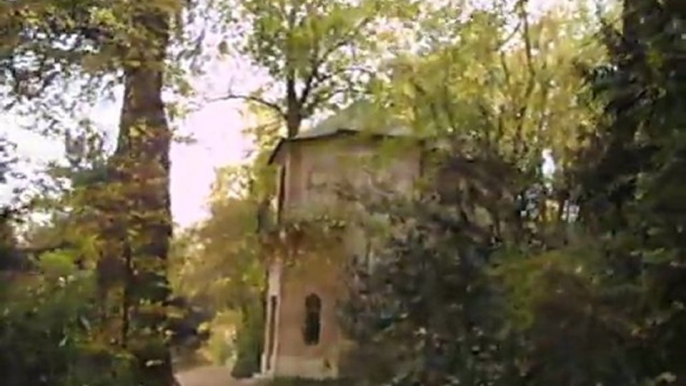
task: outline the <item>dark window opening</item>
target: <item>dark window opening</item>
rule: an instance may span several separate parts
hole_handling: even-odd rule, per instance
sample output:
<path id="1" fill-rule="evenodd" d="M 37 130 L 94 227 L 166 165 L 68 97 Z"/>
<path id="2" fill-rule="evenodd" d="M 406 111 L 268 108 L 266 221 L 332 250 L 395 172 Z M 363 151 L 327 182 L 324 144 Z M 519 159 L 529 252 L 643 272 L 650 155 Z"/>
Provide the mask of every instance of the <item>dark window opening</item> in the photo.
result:
<path id="1" fill-rule="evenodd" d="M 270 370 L 275 347 L 275 337 L 276 323 L 277 301 L 277 296 L 270 296 L 268 330 L 267 351 L 266 366 L 267 370 Z"/>
<path id="2" fill-rule="evenodd" d="M 316 294 L 310 294 L 305 300 L 305 309 L 306 313 L 305 317 L 304 336 L 304 340 L 307 345 L 315 345 L 319 343 L 321 330 L 321 299 Z"/>
<path id="3" fill-rule="evenodd" d="M 283 208 L 285 200 L 286 178 L 286 173 L 287 171 L 285 167 L 281 167 L 279 170 L 279 180 L 277 190 L 278 188 L 277 199 L 277 206 L 276 211 L 277 215 L 277 222 L 280 222 L 282 217 Z"/>

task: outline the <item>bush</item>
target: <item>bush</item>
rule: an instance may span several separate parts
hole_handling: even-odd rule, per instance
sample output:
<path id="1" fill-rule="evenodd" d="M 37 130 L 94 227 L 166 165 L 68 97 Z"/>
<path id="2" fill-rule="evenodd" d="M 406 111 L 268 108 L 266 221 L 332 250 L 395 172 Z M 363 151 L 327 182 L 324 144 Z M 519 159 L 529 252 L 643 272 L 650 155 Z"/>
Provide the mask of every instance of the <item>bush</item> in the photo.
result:
<path id="1" fill-rule="evenodd" d="M 236 361 L 232 370 L 232 376 L 236 378 L 246 378 L 250 377 L 256 373 L 260 372 L 260 366 L 263 343 L 264 326 L 261 307 L 253 306 L 245 309 L 242 313 L 241 322 L 236 335 L 236 344 L 237 354 Z"/>
<path id="2" fill-rule="evenodd" d="M 356 384 L 349 379 L 345 378 L 325 379 L 313 379 L 293 377 L 282 377 L 280 378 L 276 378 L 269 381 L 266 386 L 353 386 Z"/>
<path id="3" fill-rule="evenodd" d="M 99 343 L 91 322 L 96 314 L 94 304 L 98 304 L 92 298 L 94 282 L 92 277 L 86 274 L 80 275 L 56 276 L 21 273 L 0 289 L 0 304 L 2 315 L 0 319 L 0 366 L 3 370 L 3 386 L 45 385 L 56 386 L 124 386 L 133 384 L 130 358 L 122 352 L 113 352 L 111 346 Z"/>

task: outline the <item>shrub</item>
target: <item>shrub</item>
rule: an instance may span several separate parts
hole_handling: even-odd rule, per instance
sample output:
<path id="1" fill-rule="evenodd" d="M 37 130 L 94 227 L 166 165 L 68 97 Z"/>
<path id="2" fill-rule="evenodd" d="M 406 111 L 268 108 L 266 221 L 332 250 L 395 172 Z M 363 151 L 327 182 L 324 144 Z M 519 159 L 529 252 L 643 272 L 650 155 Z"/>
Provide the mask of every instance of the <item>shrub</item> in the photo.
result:
<path id="1" fill-rule="evenodd" d="M 0 366 L 3 370 L 3 386 L 43 385 L 58 386 L 124 386 L 133 384 L 129 357 L 123 352 L 113 352 L 111 345 L 99 344 L 100 339 L 91 323 L 96 314 L 92 297 L 94 282 L 90 274 L 72 274 L 65 276 L 56 276 L 22 272 L 0 289 Z M 61 274 L 64 267 L 58 263 Z"/>

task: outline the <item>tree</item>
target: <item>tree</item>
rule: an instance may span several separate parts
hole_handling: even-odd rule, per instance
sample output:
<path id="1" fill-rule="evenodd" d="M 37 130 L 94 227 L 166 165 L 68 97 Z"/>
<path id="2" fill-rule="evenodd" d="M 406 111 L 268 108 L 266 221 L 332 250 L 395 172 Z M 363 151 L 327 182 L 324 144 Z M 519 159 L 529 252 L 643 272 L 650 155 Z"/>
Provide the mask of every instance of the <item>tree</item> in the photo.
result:
<path id="1" fill-rule="evenodd" d="M 463 200 L 455 201 L 453 196 L 437 194 L 435 185 L 425 198 L 403 203 L 391 202 L 386 210 L 391 219 L 390 227 L 395 231 L 380 251 L 370 272 L 360 271 L 353 287 L 344 322 L 347 331 L 360 346 L 361 352 L 353 351 L 351 361 L 355 364 L 357 355 L 378 355 L 373 359 L 363 356 L 361 360 L 372 361 L 388 368 L 385 374 L 377 369 L 356 368 L 352 370 L 357 375 L 369 372 L 374 382 L 387 382 L 392 380 L 394 384 L 413 384 L 436 385 L 457 383 L 462 384 L 516 384 L 516 373 L 512 364 L 499 359 L 510 352 L 509 342 L 499 338 L 503 324 L 503 299 L 497 295 L 496 288 L 488 279 L 488 269 L 493 247 L 493 235 L 477 211 L 478 200 L 468 207 Z M 472 174 L 463 168 L 477 169 L 481 166 L 462 163 L 458 173 Z M 498 217 L 496 213 L 489 212 L 493 219 Z"/>
<path id="2" fill-rule="evenodd" d="M 310 0 L 266 1 L 249 1 L 238 2 L 230 19 L 243 21 L 247 30 L 246 38 L 239 43 L 239 53 L 249 58 L 252 64 L 265 71 L 274 80 L 275 86 L 246 95 L 231 93 L 227 97 L 242 99 L 272 109 L 285 124 L 287 138 L 297 135 L 303 123 L 317 113 L 344 104 L 362 93 L 362 87 L 374 74 L 375 55 L 379 55 L 380 40 L 366 38 L 380 31 L 380 22 L 401 14 L 398 10 L 402 9 L 405 2 L 377 0 L 366 0 L 358 2 Z"/>
<path id="3" fill-rule="evenodd" d="M 202 305 L 218 316 L 227 310 L 235 313 L 239 319 L 236 326 L 235 347 L 237 356 L 233 371 L 236 377 L 249 376 L 259 371 L 263 328 L 262 294 L 264 287 L 264 276 L 265 268 L 260 251 L 259 241 L 256 232 L 256 202 L 250 198 L 226 198 L 212 204 L 210 218 L 192 230 L 192 250 L 186 253 L 180 268 L 178 288 L 180 292 L 188 294 L 190 298 Z"/>
<path id="4" fill-rule="evenodd" d="M 3 4 L 2 26 L 10 33 L 3 43 L 2 71 L 12 87 L 9 94 L 21 102 L 27 98 L 40 100 L 49 87 L 57 87 L 74 78 L 86 87 L 91 79 L 121 79 L 124 87 L 124 96 L 117 149 L 107 165 L 99 182 L 108 184 L 109 197 L 101 195 L 98 210 L 112 221 L 97 230 L 106 242 L 104 260 L 119 261 L 123 267 L 123 292 L 121 308 L 121 338 L 117 341 L 136 355 L 142 384 L 157 385 L 173 383 L 170 360 L 165 342 L 165 309 L 169 293 L 166 282 L 166 262 L 171 234 L 171 222 L 169 204 L 169 149 L 172 137 L 162 97 L 172 30 L 183 5 L 180 1 L 160 1 L 143 3 L 86 1 L 73 3 L 20 1 Z"/>
<path id="5" fill-rule="evenodd" d="M 114 226 L 121 238 L 126 280 L 123 303 L 124 321 L 122 343 L 136 355 L 145 385 L 169 385 L 174 383 L 169 353 L 166 343 L 166 307 L 170 294 L 166 275 L 169 246 L 172 230 L 169 188 L 169 153 L 172 137 L 162 96 L 167 48 L 169 44 L 173 17 L 180 11 L 181 2 L 134 6 L 130 26 L 132 33 L 127 40 L 131 47 L 122 58 L 124 77 L 124 100 L 121 114 L 119 140 L 112 165 L 116 183 L 122 189 L 123 207 L 117 208 L 125 213 L 126 218 Z M 125 331 L 130 321 L 132 330 Z"/>
<path id="6" fill-rule="evenodd" d="M 210 217 L 186 232 L 187 247 L 182 251 L 178 261 L 175 286 L 180 293 L 209 309 L 219 317 L 227 310 L 236 313 L 239 319 L 236 336 L 237 357 L 233 372 L 236 377 L 250 376 L 259 370 L 263 333 L 263 299 L 265 263 L 261 251 L 260 238 L 257 232 L 258 222 L 257 210 L 264 194 L 259 192 L 259 174 L 263 160 L 259 156 L 255 163 L 241 167 L 228 167 L 218 170 L 210 201 Z"/>
<path id="7" fill-rule="evenodd" d="M 646 371 L 644 377 L 654 382 L 684 379 L 681 347 L 675 343 L 683 334 L 683 314 L 679 305 L 683 300 L 683 267 L 684 246 L 679 235 L 683 226 L 682 181 L 676 177 L 684 172 L 683 151 L 684 95 L 684 49 L 679 37 L 684 33 L 683 22 L 686 15 L 675 1 L 628 1 L 623 1 L 620 31 L 607 23 L 604 36 L 610 54 L 610 61 L 606 66 L 593 69 L 589 74 L 597 98 L 602 100 L 606 118 L 586 155 L 594 158 L 579 176 L 584 190 L 580 202 L 582 215 L 592 229 L 607 239 L 607 253 L 619 279 L 643 283 L 645 292 L 639 331 L 644 339 Z"/>
<path id="8" fill-rule="evenodd" d="M 69 233 L 70 226 L 79 226 L 80 217 L 74 216 L 75 222 L 69 222 L 63 211 L 56 211 L 53 221 L 47 225 L 32 224 L 25 214 L 42 207 L 36 201 L 20 207 L 13 202 L 3 208 L 1 227 L 2 233 L 0 301 L 3 317 L 0 323 L 0 365 L 3 369 L 3 382 L 9 386 L 34 385 L 65 385 L 88 384 L 107 386 L 133 383 L 132 361 L 121 348 L 100 344 L 107 339 L 100 339 L 95 323 L 98 309 L 94 288 L 96 282 L 93 270 L 85 269 L 84 259 L 89 253 L 88 238 Z"/>
<path id="9" fill-rule="evenodd" d="M 538 172 L 542 160 L 541 151 L 550 151 L 558 167 L 564 167 L 576 148 L 580 146 L 577 138 L 587 130 L 595 112 L 577 102 L 577 91 L 583 88 L 584 82 L 574 63 L 596 63 L 602 56 L 602 48 L 593 39 L 593 30 L 583 25 L 592 21 L 582 6 L 572 9 L 554 8 L 535 18 L 530 15 L 527 1 L 516 1 L 508 8 L 491 10 L 483 9 L 453 11 L 449 16 L 458 20 L 443 20 L 441 16 L 429 15 L 433 27 L 428 36 L 441 35 L 450 37 L 421 47 L 422 56 L 404 55 L 386 67 L 389 79 L 380 89 L 377 96 L 386 111 L 406 126 L 426 135 L 453 135 L 464 141 L 464 153 L 484 154 L 488 153 L 505 159 L 530 172 Z"/>
<path id="10" fill-rule="evenodd" d="M 574 173 L 581 164 L 576 153 L 587 146 L 583 136 L 593 131 L 598 115 L 595 105 L 582 98 L 588 89 L 576 65 L 586 61 L 593 65 L 602 52 L 592 39 L 592 31 L 578 27 L 577 20 L 585 18 L 583 10 L 568 14 L 555 10 L 533 21 L 528 15 L 524 1 L 514 5 L 518 20 L 514 27 L 498 11 L 480 10 L 463 16 L 450 39 L 439 40 L 420 58 L 410 56 L 390 64 L 389 80 L 379 93 L 381 107 L 407 127 L 449 146 L 437 152 L 437 173 L 429 173 L 429 193 L 406 206 L 393 202 L 381 207 L 398 230 L 379 254 L 378 264 L 369 272 L 363 272 L 354 284 L 347 324 L 353 338 L 364 348 L 367 343 L 385 351 L 390 370 L 380 378 L 404 384 L 444 384 L 448 383 L 522 385 L 615 383 L 638 384 L 644 380 L 638 354 L 644 342 L 634 336 L 640 293 L 632 281 L 617 281 L 603 255 L 603 243 L 582 231 L 572 215 Z M 551 152 L 556 174 L 542 171 L 543 151 Z M 559 64 L 566 57 L 570 65 Z M 383 122 L 389 117 L 378 113 Z"/>

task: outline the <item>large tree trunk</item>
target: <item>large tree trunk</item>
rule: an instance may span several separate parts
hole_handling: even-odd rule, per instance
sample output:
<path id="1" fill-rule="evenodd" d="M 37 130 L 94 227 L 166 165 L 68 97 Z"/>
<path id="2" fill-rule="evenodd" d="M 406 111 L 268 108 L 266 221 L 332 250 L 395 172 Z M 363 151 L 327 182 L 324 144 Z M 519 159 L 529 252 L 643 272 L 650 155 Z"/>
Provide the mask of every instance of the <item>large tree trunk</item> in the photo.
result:
<path id="1" fill-rule="evenodd" d="M 167 277 L 167 259 L 172 228 L 169 187 L 171 132 L 166 116 L 162 96 L 166 51 L 169 40 L 169 28 L 170 12 L 142 5 L 133 19 L 134 34 L 124 56 L 124 78 L 125 88 L 117 150 L 114 157 L 121 194 L 125 197 L 124 230 L 121 241 L 130 252 L 124 290 L 122 328 L 123 344 L 136 356 L 140 384 L 152 386 L 171 386 L 174 382 L 166 336 L 167 321 L 166 308 L 169 298 L 169 287 Z"/>

